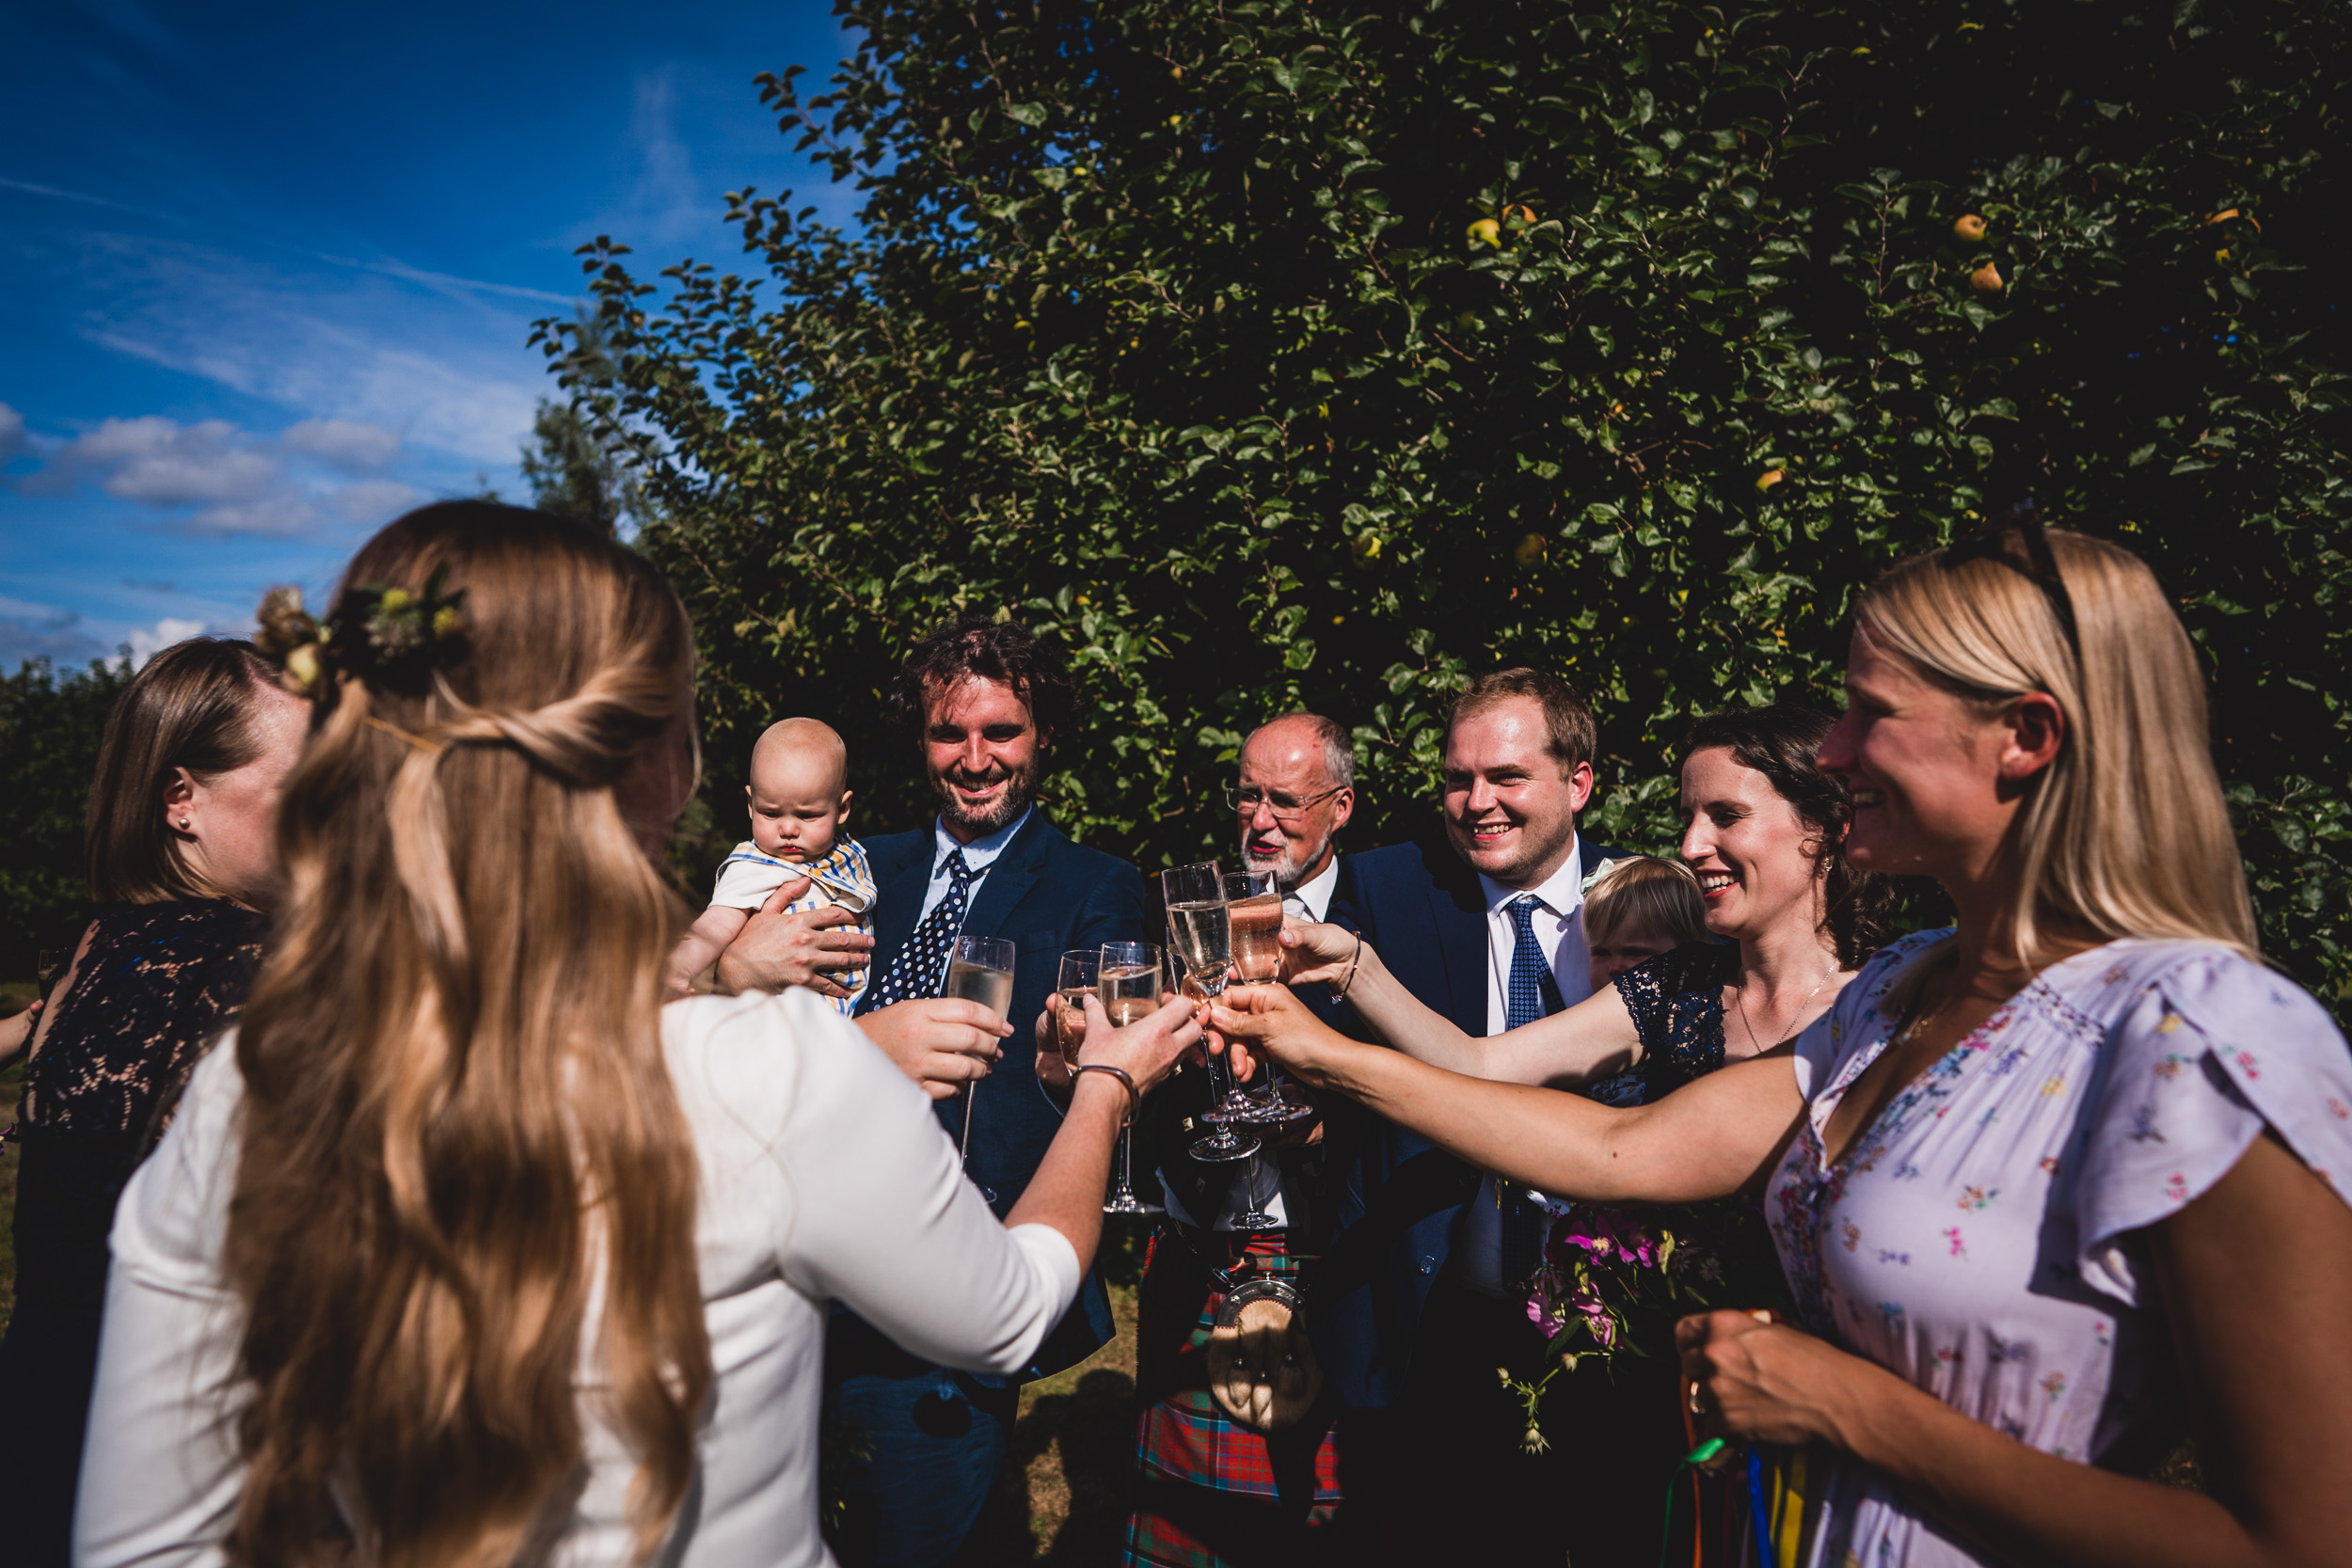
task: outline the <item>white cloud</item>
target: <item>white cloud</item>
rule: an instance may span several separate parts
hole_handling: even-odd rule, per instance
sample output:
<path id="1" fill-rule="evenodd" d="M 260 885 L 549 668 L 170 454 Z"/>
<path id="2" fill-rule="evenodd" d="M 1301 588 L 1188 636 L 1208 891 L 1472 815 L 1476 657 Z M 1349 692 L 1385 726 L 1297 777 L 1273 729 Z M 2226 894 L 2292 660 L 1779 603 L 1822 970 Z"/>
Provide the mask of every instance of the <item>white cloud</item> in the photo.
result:
<path id="1" fill-rule="evenodd" d="M 675 85 L 672 71 L 666 70 L 637 80 L 631 131 L 640 166 L 626 210 L 629 219 L 612 231 L 628 231 L 645 243 L 671 244 L 698 232 L 708 223 L 710 206 L 699 192 L 689 149 L 675 128 Z"/>
<path id="2" fill-rule="evenodd" d="M 379 525 L 418 504 L 423 494 L 412 486 L 394 481 L 375 480 L 352 483 L 333 492 L 327 501 L 347 522 L 363 526 Z"/>
<path id="3" fill-rule="evenodd" d="M 374 527 L 421 501 L 424 493 L 413 484 L 380 476 L 342 482 L 287 467 L 287 452 L 350 473 L 379 469 L 399 454 L 399 437 L 379 426 L 341 419 L 303 420 L 288 428 L 274 442 L 216 419 L 185 425 L 161 415 L 111 419 L 70 440 L 41 442 L 24 432 L 22 418 L 0 404 L 0 460 L 10 438 L 25 449 L 44 448 L 50 459 L 40 469 L 10 483 L 27 494 L 55 496 L 89 483 L 107 495 L 150 508 L 194 534 L 294 538 L 318 533 L 329 518 L 350 525 Z"/>
<path id="4" fill-rule="evenodd" d="M 202 508 L 189 521 L 200 532 L 293 538 L 311 532 L 320 514 L 308 497 L 290 487 L 281 487 L 261 497 Z"/>
<path id="5" fill-rule="evenodd" d="M 164 617 L 151 627 L 133 627 L 124 639 L 130 645 L 133 667 L 141 667 L 162 649 L 202 634 L 207 630 L 203 621 Z"/>
<path id="6" fill-rule="evenodd" d="M 110 420 L 65 446 L 56 462 L 69 470 L 98 473 L 100 487 L 112 496 L 160 507 L 239 505 L 262 499 L 278 483 L 283 468 L 277 459 L 249 447 L 234 425 L 217 419 L 185 426 L 162 416 Z"/>
<path id="7" fill-rule="evenodd" d="M 305 420 L 287 428 L 279 437 L 285 449 L 347 471 L 369 472 L 387 467 L 399 453 L 401 442 L 398 434 L 380 426 L 353 420 L 333 418 Z"/>
<path id="8" fill-rule="evenodd" d="M 61 495 L 87 482 L 111 497 L 139 504 L 199 534 L 237 534 L 291 538 L 313 531 L 322 515 L 311 490 L 289 475 L 278 447 L 225 420 L 212 420 L 185 425 L 162 415 L 110 419 L 69 441 L 49 443 L 51 458 L 42 468 L 18 482 L 18 488 L 34 495 Z"/>
<path id="9" fill-rule="evenodd" d="M 12 673 L 25 660 L 46 657 L 62 666 L 74 666 L 84 659 L 103 656 L 105 648 L 83 626 L 81 617 L 75 612 L 0 597 L 0 673 Z"/>
<path id="10" fill-rule="evenodd" d="M 8 404 L 0 402 L 0 465 L 9 461 L 28 445 L 24 422 L 22 415 Z"/>
<path id="11" fill-rule="evenodd" d="M 96 343 L 277 404 L 303 416 L 302 425 L 364 424 L 397 437 L 405 462 L 462 476 L 478 467 L 508 469 L 528 436 L 537 399 L 548 388 L 540 357 L 524 346 L 532 319 L 548 309 L 508 303 L 479 284 L 402 267 L 324 261 L 326 267 L 285 269 L 210 248 L 145 235 L 87 235 L 90 271 L 107 282 L 106 304 L 86 319 L 85 332 Z"/>

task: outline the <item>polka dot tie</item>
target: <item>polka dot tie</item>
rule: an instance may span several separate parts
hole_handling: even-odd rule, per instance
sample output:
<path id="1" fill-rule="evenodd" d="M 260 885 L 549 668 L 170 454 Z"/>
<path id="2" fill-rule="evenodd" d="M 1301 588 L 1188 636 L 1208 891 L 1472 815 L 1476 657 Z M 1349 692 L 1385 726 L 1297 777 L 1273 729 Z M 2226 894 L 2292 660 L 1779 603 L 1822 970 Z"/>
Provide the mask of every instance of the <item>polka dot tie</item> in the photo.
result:
<path id="1" fill-rule="evenodd" d="M 942 900 L 919 925 L 892 963 L 882 983 L 877 1005 L 885 1006 L 901 1000 L 938 997 L 951 949 L 967 910 L 972 876 L 960 850 L 951 852 L 946 864 L 951 884 Z"/>
<path id="2" fill-rule="evenodd" d="M 1523 895 L 1506 906 L 1517 927 L 1506 1002 L 1505 1028 L 1515 1028 L 1563 1010 L 1565 1005 L 1550 965 L 1545 958 L 1531 924 L 1541 902 L 1534 895 Z M 1494 1178 L 1501 1210 L 1501 1277 L 1509 1286 L 1533 1276 L 1541 1262 L 1544 1219 L 1542 1209 L 1528 1198 L 1526 1186 Z"/>

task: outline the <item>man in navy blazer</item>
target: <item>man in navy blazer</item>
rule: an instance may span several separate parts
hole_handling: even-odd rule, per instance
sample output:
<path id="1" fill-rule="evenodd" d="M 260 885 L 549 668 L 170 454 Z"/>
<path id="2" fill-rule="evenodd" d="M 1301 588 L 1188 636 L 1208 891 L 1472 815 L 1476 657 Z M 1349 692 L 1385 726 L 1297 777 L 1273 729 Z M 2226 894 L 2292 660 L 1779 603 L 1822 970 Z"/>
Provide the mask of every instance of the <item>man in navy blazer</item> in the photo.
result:
<path id="1" fill-rule="evenodd" d="M 1495 1369 L 1524 1377 L 1540 1366 L 1544 1337 L 1527 1319 L 1515 1283 L 1534 1266 L 1526 1245 L 1542 1222 L 1524 1197 L 1393 1123 L 1365 1116 L 1336 1201 L 1339 1227 L 1311 1297 L 1311 1332 L 1329 1386 L 1343 1411 L 1339 1431 L 1348 1507 L 1370 1512 L 1345 1532 L 1406 1560 L 1560 1561 L 1562 1544 L 1576 1540 L 1553 1477 L 1518 1452 L 1518 1433 Z M 1565 681 L 1523 668 L 1481 677 L 1456 701 L 1446 737 L 1442 833 L 1346 858 L 1329 918 L 1360 933 L 1414 997 L 1475 1038 L 1499 1034 L 1516 1021 L 1512 982 L 1537 995 L 1535 1017 L 1589 995 L 1588 959 L 1579 920 L 1584 881 L 1618 852 L 1579 838 L 1574 818 L 1591 794 L 1595 728 L 1589 710 Z"/>
<path id="2" fill-rule="evenodd" d="M 1073 843 L 1032 806 L 1044 752 L 1074 717 L 1074 693 L 1058 665 L 1024 626 L 967 612 L 919 643 L 902 669 L 897 705 L 914 731 L 941 812 L 922 828 L 864 841 L 877 886 L 870 983 L 860 1004 L 860 1022 L 912 1072 L 921 1070 L 890 1044 L 882 1019 L 942 992 L 948 945 L 957 935 L 1009 939 L 1015 945 L 1014 984 L 1001 1057 L 989 1076 L 935 1103 L 945 1130 L 960 1138 L 969 1095 L 968 1174 L 1001 1217 L 1020 1197 L 1060 1122 L 1034 1070 L 1034 1022 L 1044 1010 L 1064 951 L 1143 938 L 1143 886 L 1133 864 Z M 829 1327 L 828 1383 L 845 1418 L 861 1431 L 870 1453 L 849 1468 L 850 1516 L 840 1544 L 845 1560 L 898 1566 L 950 1562 L 977 1521 L 1008 1451 L 1020 1385 L 1082 1360 L 1107 1340 L 1114 1325 L 1101 1280 L 1089 1272 L 1076 1303 L 1021 1379 L 987 1378 L 931 1366 L 900 1350 L 850 1313 L 837 1310 Z"/>

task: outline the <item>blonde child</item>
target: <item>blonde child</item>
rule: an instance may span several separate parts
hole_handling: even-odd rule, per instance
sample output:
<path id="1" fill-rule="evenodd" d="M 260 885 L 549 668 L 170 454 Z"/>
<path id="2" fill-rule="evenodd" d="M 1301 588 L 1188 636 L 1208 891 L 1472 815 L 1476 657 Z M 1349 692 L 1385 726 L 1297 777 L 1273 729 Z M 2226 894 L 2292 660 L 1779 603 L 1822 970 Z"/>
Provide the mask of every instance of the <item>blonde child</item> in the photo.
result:
<path id="1" fill-rule="evenodd" d="M 674 953 L 667 972 L 671 995 L 685 996 L 772 894 L 788 881 L 805 877 L 813 885 L 782 910 L 806 912 L 835 904 L 859 916 L 855 929 L 869 932 L 876 888 L 863 846 L 841 833 L 852 798 L 846 782 L 847 747 L 833 728 L 814 719 L 791 718 L 771 725 L 755 745 L 746 794 L 753 838 L 737 846 L 719 869 L 712 900 Z M 851 1013 L 868 980 L 866 969 L 825 972 L 849 991 L 832 1004 L 844 1014 Z"/>
<path id="2" fill-rule="evenodd" d="M 1712 941 L 1705 923 L 1705 907 L 1695 876 L 1680 862 L 1649 856 L 1629 856 L 1607 863 L 1588 889 L 1582 907 L 1582 923 L 1590 958 L 1590 985 L 1595 993 L 1605 990 L 1615 976 L 1654 957 L 1682 945 Z"/>

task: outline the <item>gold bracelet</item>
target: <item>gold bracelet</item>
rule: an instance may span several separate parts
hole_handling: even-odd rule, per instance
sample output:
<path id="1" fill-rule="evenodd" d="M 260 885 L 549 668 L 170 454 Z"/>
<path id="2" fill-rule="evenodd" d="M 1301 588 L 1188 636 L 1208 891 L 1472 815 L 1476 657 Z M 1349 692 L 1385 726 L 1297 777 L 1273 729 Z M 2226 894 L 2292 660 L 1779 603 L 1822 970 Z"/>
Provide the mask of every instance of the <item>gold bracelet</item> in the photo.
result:
<path id="1" fill-rule="evenodd" d="M 1357 933 L 1357 942 L 1346 973 L 1335 992 L 1335 1000 L 1344 1000 L 1358 970 L 1364 945 L 1360 933 Z"/>
<path id="2" fill-rule="evenodd" d="M 1107 1064 L 1078 1064 L 1073 1069 L 1074 1084 L 1074 1075 L 1091 1071 L 1113 1075 L 1124 1087 L 1129 1097 L 1128 1113 L 1121 1125 L 1127 1127 L 1132 1125 L 1140 1104 L 1140 1092 L 1133 1078 L 1125 1069 Z"/>

